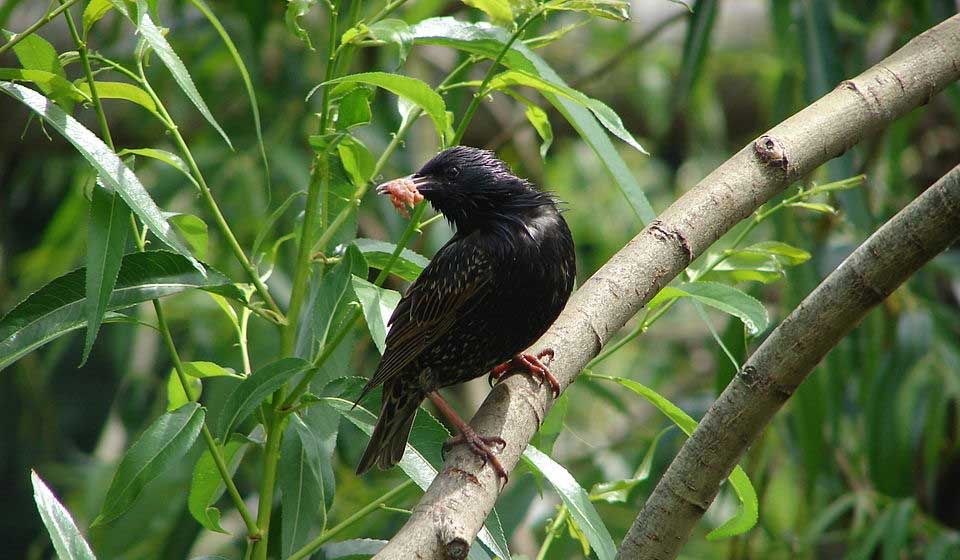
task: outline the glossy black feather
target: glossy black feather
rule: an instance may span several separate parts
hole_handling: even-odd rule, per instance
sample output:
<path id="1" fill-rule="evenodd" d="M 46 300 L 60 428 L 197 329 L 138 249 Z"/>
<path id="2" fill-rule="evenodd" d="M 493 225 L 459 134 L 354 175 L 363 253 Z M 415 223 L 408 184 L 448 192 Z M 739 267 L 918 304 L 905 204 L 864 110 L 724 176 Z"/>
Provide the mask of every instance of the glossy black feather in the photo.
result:
<path id="1" fill-rule="evenodd" d="M 481 376 L 534 343 L 558 316 L 572 291 L 576 271 L 573 239 L 555 198 L 516 176 L 490 152 L 468 147 L 455 147 L 438 154 L 415 175 L 420 193 L 456 227 L 456 234 L 444 245 L 402 298 L 392 315 L 382 360 L 363 392 L 385 383 L 384 401 L 377 428 L 357 471 L 361 473 L 375 464 L 384 469 L 399 461 L 416 406 L 428 392 Z M 386 423 L 400 428 L 387 429 Z"/>

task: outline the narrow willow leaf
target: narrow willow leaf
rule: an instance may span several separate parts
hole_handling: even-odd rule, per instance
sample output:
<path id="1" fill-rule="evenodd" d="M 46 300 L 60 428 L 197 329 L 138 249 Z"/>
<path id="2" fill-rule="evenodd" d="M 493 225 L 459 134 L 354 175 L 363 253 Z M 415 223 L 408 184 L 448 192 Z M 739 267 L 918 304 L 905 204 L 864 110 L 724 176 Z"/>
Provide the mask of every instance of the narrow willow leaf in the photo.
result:
<path id="1" fill-rule="evenodd" d="M 508 27 L 513 23 L 514 17 L 513 11 L 509 0 L 462 0 L 464 4 L 479 9 L 488 15 L 494 23 Z"/>
<path id="2" fill-rule="evenodd" d="M 87 325 L 85 341 L 80 365 L 86 362 L 95 341 L 114 288 L 121 265 L 128 232 L 130 228 L 130 213 L 129 209 L 118 194 L 95 186 L 92 191 L 90 218 L 88 227 L 87 262 L 85 282 L 86 296 L 85 302 Z"/>
<path id="3" fill-rule="evenodd" d="M 195 403 L 189 403 L 176 411 L 165 414 L 152 423 L 123 456 L 108 490 L 102 510 L 93 523 L 94 526 L 106 524 L 123 515 L 132 505 L 146 484 L 183 457 L 193 444 L 203 424 L 205 414 L 204 409 Z"/>
<path id="4" fill-rule="evenodd" d="M 359 140 L 351 136 L 348 136 L 340 141 L 337 145 L 337 149 L 342 166 L 347 173 L 354 187 L 360 188 L 369 182 L 372 176 L 375 165 L 375 159 L 367 147 Z"/>
<path id="5" fill-rule="evenodd" d="M 837 214 L 837 209 L 828 204 L 822 203 L 800 202 L 794 202 L 786 205 L 786 206 L 800 208 L 819 213 L 830 214 Z"/>
<path id="6" fill-rule="evenodd" d="M 208 228 L 205 222 L 198 217 L 190 214 L 177 214 L 169 218 L 169 222 L 175 227 L 197 257 L 201 259 L 205 259 L 207 255 L 208 233 Z"/>
<path id="7" fill-rule="evenodd" d="M 649 303 L 649 309 L 655 309 L 668 300 L 685 297 L 690 297 L 702 303 L 739 318 L 743 321 L 751 335 L 755 336 L 766 329 L 769 325 L 769 318 L 763 305 L 753 297 L 734 287 L 713 282 L 693 282 L 682 284 L 678 286 L 669 286 L 660 291 Z"/>
<path id="8" fill-rule="evenodd" d="M 364 557 L 368 557 L 376 555 L 386 545 L 388 541 L 375 539 L 366 539 L 362 538 L 325 544 L 320 548 L 323 560 L 335 560 L 347 558 Z"/>
<path id="9" fill-rule="evenodd" d="M 241 422 L 275 391 L 294 376 L 304 371 L 309 367 L 309 363 L 299 358 L 284 358 L 262 367 L 253 373 L 237 386 L 235 390 L 229 395 L 220 414 L 218 426 L 218 433 L 221 439 L 225 439 L 229 435 L 233 428 Z"/>
<path id="10" fill-rule="evenodd" d="M 618 21 L 628 21 L 630 18 L 629 10 L 630 6 L 630 2 L 626 0 L 562 0 L 547 3 L 546 6 L 550 11 L 571 11 L 583 13 L 591 16 Z"/>
<path id="11" fill-rule="evenodd" d="M 616 554 L 616 547 L 608 530 L 591 502 L 587 493 L 567 470 L 530 444 L 524 452 L 523 457 L 533 468 L 544 476 L 556 490 L 569 510 L 571 516 L 585 536 L 600 560 L 612 560 Z"/>
<path id="12" fill-rule="evenodd" d="M 488 83 L 487 90 L 495 90 L 519 86 L 532 88 L 542 92 L 564 97 L 590 110 L 601 124 L 613 134 L 642 153 L 647 153 L 624 126 L 621 119 L 610 107 L 605 104 L 561 83 L 555 83 L 536 75 L 518 70 L 509 70 L 493 77 Z"/>
<path id="13" fill-rule="evenodd" d="M 202 265 L 194 259 L 185 245 L 176 236 L 171 227 L 163 218 L 162 212 L 152 199 L 137 177 L 119 158 L 116 154 L 93 133 L 59 108 L 51 104 L 48 99 L 26 87 L 10 83 L 0 82 L 0 89 L 29 107 L 74 145 L 95 169 L 101 181 L 110 188 L 118 192 L 130 208 L 160 241 L 187 258 L 199 271 L 203 271 Z"/>
<path id="14" fill-rule="evenodd" d="M 629 204 L 643 223 L 651 222 L 656 215 L 633 174 L 616 150 L 609 138 L 590 111 L 563 96 L 548 93 L 543 96 L 566 118 L 584 141 L 592 148 L 613 178 Z M 426 19 L 411 28 L 416 43 L 446 46 L 489 58 L 496 58 L 510 37 L 506 30 L 484 23 L 467 23 L 448 17 Z M 558 74 L 540 57 L 524 44 L 516 42 L 501 60 L 502 64 L 509 68 L 535 75 L 555 84 L 565 84 Z"/>
<path id="15" fill-rule="evenodd" d="M 372 90 L 365 87 L 357 87 L 346 94 L 338 100 L 337 107 L 336 126 L 337 130 L 344 131 L 348 130 L 353 127 L 368 124 L 372 118 L 372 114 L 370 106 L 372 94 Z"/>
<path id="16" fill-rule="evenodd" d="M 329 336 L 345 326 L 355 300 L 351 284 L 351 274 L 366 276 L 366 264 L 356 247 L 350 245 L 339 264 L 322 276 L 316 274 L 311 280 L 310 295 L 299 320 L 300 325 L 294 354 L 309 361 L 313 361 L 323 349 Z"/>
<path id="17" fill-rule="evenodd" d="M 385 268 L 391 259 L 396 247 L 393 243 L 365 238 L 357 238 L 353 243 L 360 251 L 370 267 L 381 270 Z M 429 259 L 409 249 L 403 249 L 391 268 L 391 273 L 396 275 L 405 280 L 410 281 L 415 280 L 429 263 Z"/>
<path id="18" fill-rule="evenodd" d="M 103 18 L 113 7 L 113 5 L 110 0 L 90 0 L 83 12 L 82 17 L 82 22 L 84 34 L 88 32 L 96 22 Z"/>
<path id="19" fill-rule="evenodd" d="M 58 558 L 62 560 L 96 560 L 90 547 L 84 539 L 68 510 L 64 507 L 35 471 L 31 470 L 31 480 L 34 492 L 34 499 L 43 522 L 49 534 Z"/>
<path id="20" fill-rule="evenodd" d="M 200 187 L 190 171 L 186 163 L 177 155 L 165 150 L 150 148 L 128 148 L 122 150 L 118 153 L 121 157 L 131 154 L 151 158 L 162 162 L 180 171 L 192 184 L 199 191 Z"/>
<path id="21" fill-rule="evenodd" d="M 218 33 L 228 50 L 241 76 L 251 109 L 259 149 L 264 168 L 265 186 L 269 202 L 269 196 L 272 191 L 270 169 L 262 133 L 261 118 L 254 86 L 246 65 L 235 44 L 220 21 L 204 0 L 190 0 L 194 5 L 207 19 Z"/>
<path id="22" fill-rule="evenodd" d="M 66 333 L 86 325 L 85 310 L 85 269 L 81 268 L 54 280 L 25 299 L 0 320 L 0 369 L 5 368 L 25 354 Z M 163 250 L 128 254 L 123 257 L 115 286 L 106 309 L 111 311 L 194 288 L 210 291 L 246 303 L 246 297 L 230 280 L 214 269 L 208 269 L 206 277 L 202 275 L 182 256 Z"/>
<path id="23" fill-rule="evenodd" d="M 448 122 L 446 107 L 442 97 L 423 81 L 408 76 L 378 72 L 367 72 L 347 76 L 332 80 L 328 84 L 342 84 L 363 83 L 373 85 L 387 90 L 410 101 L 424 110 L 434 123 L 437 135 L 441 140 L 445 139 L 448 126 Z"/>
<path id="24" fill-rule="evenodd" d="M 162 32 L 152 20 L 145 0 L 136 0 L 137 8 L 137 20 L 135 24 L 141 36 L 169 70 L 177 83 L 193 104 L 214 129 L 221 135 L 232 151 L 233 147 L 228 137 L 214 117 L 200 94 L 182 61 L 167 41 Z"/>
<path id="25" fill-rule="evenodd" d="M 708 51 L 712 32 L 716 18 L 719 2 L 715 0 L 697 0 L 685 38 L 682 62 L 676 94 L 676 100 L 679 106 L 683 105 L 688 98 L 699 75 Z"/>
<path id="26" fill-rule="evenodd" d="M 285 15 L 285 22 L 288 30 L 306 44 L 310 50 L 314 50 L 310 38 L 309 33 L 301 26 L 301 20 L 312 8 L 316 4 L 317 0 L 288 0 Z"/>
<path id="27" fill-rule="evenodd" d="M 366 28 L 367 37 L 371 40 L 385 42 L 385 43 L 395 45 L 397 49 L 396 61 L 398 67 L 404 63 L 413 44 L 413 37 L 410 31 L 410 27 L 405 21 L 398 19 L 390 19 L 388 18 L 375 23 Z"/>
<path id="28" fill-rule="evenodd" d="M 192 516 L 202 525 L 209 530 L 221 533 L 228 533 L 220 525 L 221 512 L 214 505 L 225 490 L 225 485 L 211 453 L 207 448 L 198 460 L 194 467 L 188 498 L 188 508 Z M 225 462 L 231 475 L 236 472 L 249 445 L 251 440 L 238 434 L 232 434 L 225 446 L 218 444 Z"/>
<path id="29" fill-rule="evenodd" d="M 36 70 L 50 73 L 65 81 L 67 77 L 55 49 L 51 44 L 38 34 L 35 33 L 24 37 L 12 48 L 22 67 L 27 70 Z M 72 112 L 73 104 L 75 100 L 68 90 L 64 89 L 58 80 L 55 85 L 51 83 L 36 82 L 44 94 L 51 97 L 67 112 Z"/>
<path id="30" fill-rule="evenodd" d="M 731 484 L 740 501 L 740 509 L 737 514 L 715 529 L 707 535 L 708 539 L 724 538 L 744 533 L 755 525 L 759 517 L 759 504 L 755 489 L 743 469 L 738 464 L 727 479 Z M 644 398 L 662 412 L 689 437 L 697 427 L 697 422 L 682 410 L 660 394 L 646 386 L 630 379 L 593 374 L 589 374 L 590 378 L 603 379 L 615 382 Z"/>
<path id="31" fill-rule="evenodd" d="M 26 69 L 11 69 L 1 68 L 0 73 L 0 79 L 5 80 L 26 81 L 36 84 L 42 91 L 50 96 L 61 106 L 72 106 L 73 101 L 89 101 L 89 96 L 68 80 L 56 74 L 44 70 Z"/>
<path id="32" fill-rule="evenodd" d="M 186 390 L 181 382 L 178 374 L 175 368 L 172 367 L 167 377 L 167 402 L 166 411 L 171 412 L 176 410 L 188 403 L 198 401 L 202 393 L 202 383 L 200 379 L 188 377 L 187 380 L 188 386 Z"/>
<path id="33" fill-rule="evenodd" d="M 306 544 L 315 532 L 324 525 L 325 507 L 320 505 L 324 503 L 322 482 L 318 478 L 314 469 L 297 425 L 304 422 L 294 413 L 290 418 L 282 440 L 280 461 L 278 471 L 278 481 L 281 494 L 281 505 L 283 514 L 281 518 L 281 557 L 286 558 Z"/>
<path id="34" fill-rule="evenodd" d="M 362 306 L 363 311 L 370 333 L 377 348 L 381 354 L 384 352 L 385 338 L 389 329 L 388 322 L 396 306 L 399 302 L 401 296 L 397 291 L 379 287 L 355 275 L 352 278 L 353 288 Z"/>
<path id="35" fill-rule="evenodd" d="M 546 159 L 546 154 L 553 141 L 553 131 L 547 113 L 531 100 L 510 89 L 507 89 L 503 91 L 525 105 L 525 116 L 541 138 L 540 154 L 542 159 Z"/>
<path id="36" fill-rule="evenodd" d="M 776 241 L 763 241 L 739 250 L 746 253 L 754 253 L 774 256 L 778 260 L 784 265 L 793 266 L 801 264 L 807 261 L 811 258 L 811 254 L 804 250 L 782 242 Z"/>
<path id="37" fill-rule="evenodd" d="M 138 105 L 146 109 L 162 120 L 163 120 L 157 112 L 157 107 L 153 100 L 148 93 L 138 86 L 128 83 L 122 82 L 94 81 L 98 96 L 102 99 L 120 99 L 128 101 Z M 82 81 L 77 84 L 77 88 L 87 96 L 91 95 L 89 84 L 85 81 Z"/>
<path id="38" fill-rule="evenodd" d="M 439 464 L 439 446 L 432 452 L 422 451 L 422 441 L 429 441 L 434 444 L 438 443 L 438 433 L 449 435 L 439 422 L 425 411 L 420 410 L 414 423 L 404 456 L 398 465 L 421 489 L 427 489 L 438 472 L 428 457 L 435 454 L 434 464 Z M 376 416 L 362 406 L 354 404 L 352 400 L 332 397 L 322 398 L 368 436 L 372 433 Z M 509 549 L 502 528 L 498 527 L 499 519 L 494 508 L 492 515 L 497 520 L 496 524 L 486 523 L 476 537 L 493 553 L 503 559 L 510 559 Z M 426 424 L 420 419 L 428 418 Z M 440 436 L 441 443 L 445 436 Z"/>

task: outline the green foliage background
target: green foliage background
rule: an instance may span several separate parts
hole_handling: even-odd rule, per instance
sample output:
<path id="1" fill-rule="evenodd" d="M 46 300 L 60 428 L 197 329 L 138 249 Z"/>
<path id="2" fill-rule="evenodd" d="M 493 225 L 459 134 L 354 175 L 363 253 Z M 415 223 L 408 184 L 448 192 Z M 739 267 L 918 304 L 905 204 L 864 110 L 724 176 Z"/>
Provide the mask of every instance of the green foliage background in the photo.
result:
<path id="1" fill-rule="evenodd" d="M 375 366 L 382 329 L 370 315 L 372 296 L 396 297 L 371 287 L 408 225 L 386 202 L 369 193 L 336 234 L 325 233 L 357 186 L 413 171 L 439 148 L 436 119 L 419 118 L 376 176 L 366 176 L 402 124 L 395 95 L 384 89 L 355 89 L 332 102 L 352 137 L 317 134 L 325 93 L 307 94 L 328 78 L 381 71 L 416 78 L 435 88 L 466 55 L 449 44 L 408 44 L 402 26 L 358 41 L 342 66 L 327 70 L 327 47 L 359 18 L 369 20 L 385 9 L 408 25 L 444 15 L 465 22 L 495 21 L 509 37 L 542 3 L 446 2 L 339 2 L 338 34 L 331 34 L 326 4 L 311 2 L 212 2 L 210 7 L 236 45 L 255 90 L 269 172 L 264 165 L 244 80 L 218 32 L 191 1 L 146 2 L 235 151 L 197 109 L 154 53 L 145 74 L 184 139 L 240 245 L 268 277 L 269 291 L 285 311 L 296 281 L 297 243 L 310 179 L 326 172 L 328 189 L 316 216 L 314 273 L 300 284 L 306 308 L 334 323 L 302 325 L 300 356 L 311 360 L 340 328 L 347 335 L 317 376 L 335 384 L 311 386 L 314 405 L 283 426 L 278 497 L 267 554 L 284 558 L 325 529 L 358 551 L 396 532 L 419 495 L 416 466 L 357 478 L 353 473 L 371 419 L 340 406 L 358 387 L 352 376 L 368 376 Z M 497 508 L 512 555 L 545 558 L 605 557 L 604 531 L 617 543 L 683 439 L 671 420 L 610 375 L 634 380 L 698 419 L 763 333 L 747 336 L 742 321 L 775 324 L 874 229 L 960 160 L 960 90 L 955 85 L 873 138 L 825 166 L 755 224 L 742 224 L 692 267 L 669 302 L 626 325 L 627 341 L 567 391 L 534 443 L 540 450 L 515 473 Z M 960 414 L 960 255 L 953 249 L 935 260 L 902 287 L 826 358 L 741 464 L 758 496 L 760 521 L 745 534 L 713 541 L 705 536 L 737 512 L 738 497 L 725 488 L 685 550 L 688 558 L 953 558 L 960 553 Z M 188 266 L 163 269 L 236 299 L 259 300 L 246 332 L 249 365 L 237 344 L 237 328 L 206 290 L 183 291 L 162 301 L 167 323 L 182 360 L 202 370 L 202 409 L 188 403 L 157 330 L 107 319 L 86 362 L 83 330 L 58 338 L 0 371 L 0 532 L 6 557 L 44 558 L 53 554 L 33 497 L 29 471 L 34 468 L 72 515 L 99 558 L 188 558 L 212 553 L 239 559 L 246 548 L 244 523 L 226 495 L 216 502 L 226 534 L 187 505 L 195 466 L 206 448 L 202 439 L 186 441 L 182 457 L 156 465 L 158 474 L 114 520 L 89 527 L 126 499 L 108 491 L 125 451 L 168 410 L 197 432 L 204 419 L 217 438 L 241 375 L 269 366 L 296 375 L 300 362 L 275 363 L 287 343 L 260 297 L 197 276 Z M 956 11 L 947 0 L 693 2 L 691 8 L 662 0 L 636 2 L 630 21 L 620 21 L 620 2 L 555 2 L 568 7 L 530 21 L 522 37 L 570 87 L 612 108 L 649 156 L 611 135 L 614 148 L 654 210 L 660 211 L 724 159 L 770 127 Z M 645 200 L 618 183 L 578 131 L 534 89 L 517 87 L 479 99 L 474 118 L 462 120 L 489 62 L 472 64 L 441 94 L 454 119 L 445 139 L 497 150 L 517 171 L 566 201 L 583 281 L 641 229 Z M 95 171 L 64 138 L 10 96 L 0 98 L 0 312 L 5 313 L 46 283 L 86 264 Z M 177 167 L 140 154 L 131 163 L 141 183 L 163 211 L 187 214 L 173 220 L 197 257 L 238 283 L 250 283 L 194 184 Z M 116 148 L 178 150 L 177 139 L 146 106 L 107 98 L 102 103 Z M 263 475 L 265 433 L 253 415 L 222 450 L 239 464 L 234 480 L 254 513 Z M 113 9 L 89 31 L 91 51 L 135 69 L 135 27 Z M 65 76 L 82 90 L 84 74 L 63 16 L 38 31 L 68 61 Z M 0 5 L 0 27 L 19 32 L 48 11 L 46 3 L 9 0 Z M 90 102 L 71 100 L 69 88 L 35 86 L 92 131 L 101 133 Z M 553 490 L 566 471 L 587 491 L 603 530 L 570 513 L 577 495 Z M 421 413 L 416 443 L 425 463 L 437 463 L 443 432 L 432 418 Z M 446 223 L 435 220 L 411 238 L 409 248 L 428 257 L 451 235 Z M 450 393 L 457 407 L 469 416 L 487 390 L 483 379 Z M 424 263 L 408 253 L 384 285 L 400 291 Z M 305 526 L 291 527 L 290 480 L 313 480 L 300 486 Z M 332 443 L 296 446 L 329 421 L 339 424 Z M 346 328 L 360 295 L 371 328 Z M 146 303 L 125 311 L 129 317 L 156 326 L 154 308 Z M 28 65 L 9 51 L 0 57 L 3 69 Z M 809 188 L 865 174 L 828 193 Z M 354 237 L 387 241 L 342 251 Z M 705 293 L 704 280 L 739 289 Z M 317 169 L 316 149 L 335 154 Z M 81 0 L 72 9 L 76 21 L 89 3 Z M 97 79 L 127 81 L 115 74 L 97 73 Z M 466 47 L 490 48 L 474 36 Z M 164 248 L 152 237 L 147 249 Z"/>

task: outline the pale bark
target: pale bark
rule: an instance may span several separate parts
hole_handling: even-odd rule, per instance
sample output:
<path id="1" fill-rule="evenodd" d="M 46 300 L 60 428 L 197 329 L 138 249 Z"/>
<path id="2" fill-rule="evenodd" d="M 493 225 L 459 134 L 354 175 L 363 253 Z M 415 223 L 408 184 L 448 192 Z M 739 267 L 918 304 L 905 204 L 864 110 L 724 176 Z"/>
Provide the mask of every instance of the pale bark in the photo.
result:
<path id="1" fill-rule="evenodd" d="M 640 308 L 693 260 L 733 226 L 792 183 L 908 111 L 928 101 L 937 92 L 960 77 L 960 16 L 955 16 L 919 36 L 879 64 L 855 78 L 841 83 L 837 88 L 742 149 L 674 203 L 598 270 L 575 294 L 553 327 L 532 348 L 536 350 L 549 347 L 557 352 L 550 366 L 564 389 L 571 384 L 582 369 Z M 378 555 L 378 559 L 463 558 L 501 491 L 497 475 L 463 447 L 450 451 L 441 470 L 402 529 Z M 470 423 L 480 434 L 503 437 L 508 444 L 498 457 L 508 471 L 512 470 L 552 404 L 549 387 L 542 387 L 525 376 L 513 376 L 493 389 Z"/>
<path id="2" fill-rule="evenodd" d="M 748 447 L 821 359 L 878 304 L 919 268 L 960 237 L 960 166 L 957 166 L 877 231 L 820 284 L 773 332 L 753 354 L 707 412 L 697 428 L 673 461 L 642 509 L 621 545 L 618 557 L 624 559 L 674 559 L 697 522 L 715 498 L 721 483 L 730 473 Z"/>

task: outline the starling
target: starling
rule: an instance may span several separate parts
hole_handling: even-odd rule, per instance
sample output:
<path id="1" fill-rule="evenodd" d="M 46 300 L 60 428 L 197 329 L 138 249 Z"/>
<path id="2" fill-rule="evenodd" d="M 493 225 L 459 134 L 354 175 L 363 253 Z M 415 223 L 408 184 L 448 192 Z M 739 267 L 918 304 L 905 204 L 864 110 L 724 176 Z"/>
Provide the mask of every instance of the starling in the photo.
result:
<path id="1" fill-rule="evenodd" d="M 358 466 L 358 475 L 375 465 L 384 470 L 400 461 L 417 410 L 424 397 L 429 398 L 460 433 L 444 446 L 465 443 L 505 479 L 507 475 L 494 453 L 494 447 L 506 445 L 502 438 L 478 436 L 436 391 L 489 373 L 494 380 L 515 369 L 523 369 L 551 385 L 554 396 L 559 395 L 559 385 L 541 359 L 554 356 L 550 348 L 536 355 L 519 353 L 537 340 L 558 316 L 571 294 L 575 278 L 575 253 L 571 233 L 557 206 L 557 199 L 517 176 L 491 152 L 461 145 L 439 153 L 414 174 L 382 184 L 377 189 L 380 194 L 388 194 L 398 211 L 425 199 L 455 227 L 456 232 L 406 292 L 390 318 L 384 353 L 363 394 L 383 384 L 382 406 L 375 430 Z"/>

